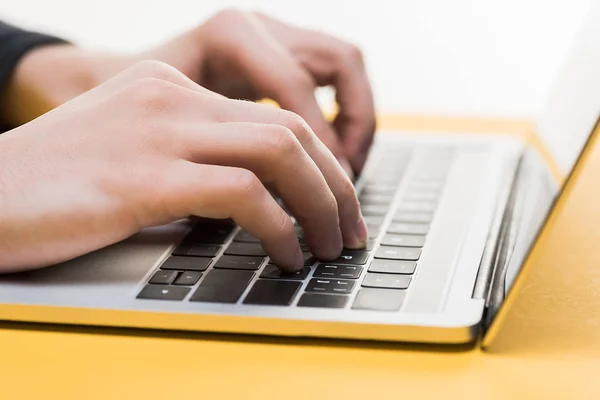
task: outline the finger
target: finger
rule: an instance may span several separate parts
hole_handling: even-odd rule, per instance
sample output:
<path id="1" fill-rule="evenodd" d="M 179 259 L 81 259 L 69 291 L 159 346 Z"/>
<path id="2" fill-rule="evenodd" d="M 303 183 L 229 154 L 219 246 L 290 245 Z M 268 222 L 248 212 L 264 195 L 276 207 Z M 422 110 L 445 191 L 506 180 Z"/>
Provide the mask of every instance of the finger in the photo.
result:
<path id="1" fill-rule="evenodd" d="M 250 233 L 260 239 L 263 247 L 273 262 L 285 271 L 293 272 L 303 268 L 303 256 L 291 219 L 276 202 L 253 172 L 244 169 L 224 166 L 201 165 L 180 159 L 173 163 L 165 172 L 168 184 L 162 196 L 174 219 L 195 216 L 220 219 L 231 218 Z"/>
<path id="2" fill-rule="evenodd" d="M 292 131 L 306 152 L 319 168 L 336 200 L 338 206 L 339 222 L 343 238 L 344 246 L 350 248 L 362 248 L 366 243 L 368 234 L 359 206 L 352 183 L 332 154 L 316 136 L 309 125 L 298 115 L 288 111 L 279 109 L 266 105 L 258 104 L 246 101 L 211 99 L 211 101 L 203 106 L 203 110 L 210 113 L 220 121 L 235 122 L 252 122 L 281 125 Z M 300 196 L 304 199 L 315 194 L 306 191 Z"/>
<path id="3" fill-rule="evenodd" d="M 261 95 L 273 99 L 282 107 L 298 114 L 304 118 L 336 157 L 345 164 L 345 157 L 342 146 L 332 126 L 324 117 L 314 95 L 316 84 L 310 75 L 298 63 L 286 48 L 285 48 L 265 30 L 261 22 L 252 14 L 239 14 L 235 30 L 231 34 L 230 41 L 235 42 L 231 55 L 232 68 L 243 71 L 247 78 Z"/>
<path id="4" fill-rule="evenodd" d="M 363 167 L 374 135 L 376 122 L 373 95 L 361 52 L 357 47 L 321 32 L 303 29 L 284 24 L 263 14 L 255 14 L 272 33 L 288 48 L 292 49 L 301 64 L 321 86 L 332 85 L 336 88 L 336 98 L 340 107 L 340 111 L 334 123 L 335 127 L 341 138 L 342 145 L 345 152 L 350 160 L 355 171 L 359 172 Z"/>
<path id="5" fill-rule="evenodd" d="M 304 229 L 306 241 L 315 257 L 326 260 L 338 258 L 343 245 L 339 222 L 337 202 L 321 171 L 302 146 L 292 131 L 281 125 L 258 123 L 215 123 L 208 125 L 189 124 L 176 138 L 187 144 L 187 159 L 197 163 L 238 167 L 249 170 L 256 174 L 261 181 L 274 189 L 284 202 L 286 206 L 299 221 Z"/>

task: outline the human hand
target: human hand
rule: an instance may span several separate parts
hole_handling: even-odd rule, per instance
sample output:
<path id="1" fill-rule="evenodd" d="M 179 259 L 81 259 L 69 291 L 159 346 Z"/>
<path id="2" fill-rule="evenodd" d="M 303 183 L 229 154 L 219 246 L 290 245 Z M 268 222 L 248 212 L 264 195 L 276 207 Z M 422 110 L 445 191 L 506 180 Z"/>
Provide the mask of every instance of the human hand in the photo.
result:
<path id="1" fill-rule="evenodd" d="M 269 98 L 304 118 L 319 137 L 335 155 L 348 173 L 360 172 L 365 162 L 375 129 L 375 117 L 373 97 L 360 50 L 355 46 L 323 33 L 290 26 L 261 14 L 230 10 L 218 13 L 201 25 L 157 47 L 141 53 L 129 56 L 90 53 L 71 46 L 56 46 L 36 50 L 24 59 L 8 92 L 13 107 L 7 106 L 12 121 L 18 123 L 25 122 L 110 78 L 124 69 L 142 60 L 160 60 L 173 66 L 204 87 L 228 97 L 255 100 Z M 339 112 L 332 124 L 324 118 L 314 96 L 316 86 L 334 85 Z"/>
<path id="2" fill-rule="evenodd" d="M 293 113 L 270 106 L 226 98 L 200 87 L 175 69 L 159 62 L 145 62 L 128 69 L 102 85 L 33 121 L 0 136 L 0 271 L 35 268 L 64 261 L 120 241 L 144 228 L 160 225 L 191 216 L 232 219 L 259 239 L 271 259 L 284 270 L 292 271 L 302 267 L 303 259 L 291 219 L 270 195 L 266 187 L 275 191 L 304 228 L 306 241 L 315 256 L 326 260 L 338 257 L 343 245 L 352 248 L 365 246 L 367 232 L 351 182 L 335 159 L 302 118 Z"/>

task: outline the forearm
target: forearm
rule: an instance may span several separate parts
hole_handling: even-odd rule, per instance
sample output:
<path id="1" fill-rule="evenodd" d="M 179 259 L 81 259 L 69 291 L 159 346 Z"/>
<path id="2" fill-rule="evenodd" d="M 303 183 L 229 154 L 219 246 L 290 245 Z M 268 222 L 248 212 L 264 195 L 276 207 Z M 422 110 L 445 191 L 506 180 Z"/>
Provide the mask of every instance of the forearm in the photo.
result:
<path id="1" fill-rule="evenodd" d="M 68 44 L 61 44 L 42 47 L 32 50 L 20 60 L 7 84 L 0 100 L 0 119 L 11 126 L 17 126 L 27 122 L 87 91 L 98 85 L 125 67 L 129 62 L 121 57 L 106 55 L 97 55 Z"/>

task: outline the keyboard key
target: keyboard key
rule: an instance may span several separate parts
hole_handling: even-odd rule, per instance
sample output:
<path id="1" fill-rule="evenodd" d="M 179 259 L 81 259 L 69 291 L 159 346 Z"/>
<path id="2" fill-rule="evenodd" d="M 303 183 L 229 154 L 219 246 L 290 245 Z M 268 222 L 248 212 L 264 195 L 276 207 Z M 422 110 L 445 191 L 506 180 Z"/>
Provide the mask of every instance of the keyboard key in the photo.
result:
<path id="1" fill-rule="evenodd" d="M 383 273 L 398 274 L 413 274 L 416 268 L 417 263 L 413 261 L 394 260 L 376 259 L 375 258 L 369 267 L 368 271 L 371 272 Z"/>
<path id="2" fill-rule="evenodd" d="M 319 264 L 315 271 L 313 275 L 314 278 L 332 278 L 353 279 L 357 279 L 360 275 L 363 268 L 359 266 L 338 265 L 326 264 Z"/>
<path id="3" fill-rule="evenodd" d="M 403 198 L 404 200 L 409 201 L 421 201 L 436 202 L 440 196 L 436 193 L 428 192 L 415 191 L 412 191 L 404 193 Z"/>
<path id="4" fill-rule="evenodd" d="M 221 249 L 221 246 L 214 245 L 210 245 L 196 244 L 187 242 L 183 242 L 182 244 L 177 247 L 173 253 L 173 255 L 182 256 L 207 257 L 214 257 L 218 254 Z"/>
<path id="5" fill-rule="evenodd" d="M 236 303 L 246 289 L 248 285 L 253 278 L 255 273 L 251 271 L 237 270 L 210 270 L 191 297 L 189 301 L 196 302 Z"/>
<path id="6" fill-rule="evenodd" d="M 330 262 L 332 263 L 345 264 L 364 265 L 369 257 L 369 252 L 365 251 L 355 250 L 346 250 L 344 249 L 338 258 Z"/>
<path id="7" fill-rule="evenodd" d="M 161 265 L 160 269 L 167 270 L 175 270 L 198 271 L 205 271 L 212 262 L 212 258 L 193 257 L 171 256 Z"/>
<path id="8" fill-rule="evenodd" d="M 202 276 L 202 272 L 194 271 L 188 271 L 180 274 L 180 276 L 175 280 L 174 285 L 192 286 L 196 284 L 201 277 Z"/>
<path id="9" fill-rule="evenodd" d="M 399 211 L 394 215 L 393 220 L 395 222 L 419 223 L 430 223 L 433 218 L 433 214 L 423 213 L 409 212 Z"/>
<path id="10" fill-rule="evenodd" d="M 393 198 L 392 196 L 386 195 L 360 195 L 359 198 L 360 203 L 364 205 L 371 205 L 375 204 L 382 205 L 388 205 L 392 202 Z"/>
<path id="11" fill-rule="evenodd" d="M 296 294 L 299 290 L 302 284 L 301 282 L 286 281 L 278 280 L 257 280 L 242 303 L 247 304 L 264 305 L 287 306 L 291 304 Z"/>
<path id="12" fill-rule="evenodd" d="M 371 184 L 367 184 L 361 189 L 361 194 L 368 195 L 381 195 L 379 194 L 388 195 L 394 195 L 397 189 L 397 185 L 393 185 Z"/>
<path id="13" fill-rule="evenodd" d="M 383 238 L 381 243 L 382 245 L 393 246 L 416 247 L 423 247 L 425 240 L 425 236 L 409 235 L 386 234 Z"/>
<path id="14" fill-rule="evenodd" d="M 318 279 L 311 279 L 308 284 L 305 290 L 307 292 L 336 293 L 339 294 L 350 294 L 354 286 L 354 282 L 348 280 L 326 279 L 316 278 Z"/>
<path id="15" fill-rule="evenodd" d="M 264 257 L 230 256 L 225 255 L 221 257 L 217 262 L 213 268 L 220 269 L 227 269 L 250 270 L 258 270 L 263 262 Z"/>
<path id="16" fill-rule="evenodd" d="M 429 225 L 425 224 L 405 223 L 393 222 L 388 226 L 387 233 L 399 234 L 420 235 L 426 235 L 429 229 Z"/>
<path id="17" fill-rule="evenodd" d="M 386 274 L 374 273 L 367 273 L 362 283 L 363 287 L 383 288 L 396 289 L 407 289 L 409 286 L 412 277 L 405 275 Z"/>
<path id="18" fill-rule="evenodd" d="M 364 219 L 367 225 L 379 225 L 383 224 L 384 220 L 384 217 L 380 216 L 364 216 Z"/>
<path id="19" fill-rule="evenodd" d="M 184 287 L 180 287 L 160 285 L 146 285 L 136 298 L 141 299 L 169 300 L 179 301 L 183 300 L 190 290 L 190 288 Z"/>
<path id="20" fill-rule="evenodd" d="M 276 265 L 272 264 L 267 264 L 263 270 L 260 276 L 261 278 L 272 279 L 298 280 L 302 280 L 306 278 L 310 272 L 310 268 L 306 267 L 294 273 L 286 273 L 281 271 Z"/>
<path id="21" fill-rule="evenodd" d="M 185 238 L 184 242 L 195 243 L 220 244 L 224 244 L 227 238 L 231 232 L 233 228 L 231 227 L 210 227 L 200 226 L 194 228 Z"/>
<path id="22" fill-rule="evenodd" d="M 298 307 L 307 307 L 330 308 L 344 308 L 348 300 L 348 296 L 334 295 L 327 295 L 311 293 L 303 294 L 298 303 Z"/>
<path id="23" fill-rule="evenodd" d="M 242 242 L 259 243 L 260 241 L 258 238 L 252 235 L 248 232 L 244 230 L 242 230 L 238 232 L 234 238 L 235 243 L 236 242 Z"/>
<path id="24" fill-rule="evenodd" d="M 178 272 L 176 271 L 160 270 L 154 273 L 154 274 L 149 281 L 149 283 L 154 284 L 162 284 L 167 285 L 171 284 L 176 277 Z"/>
<path id="25" fill-rule="evenodd" d="M 432 213 L 436 210 L 437 204 L 430 202 L 415 202 L 403 201 L 398 207 L 398 212 L 405 212 L 412 213 L 410 212 L 421 213 Z"/>
<path id="26" fill-rule="evenodd" d="M 375 258 L 378 259 L 406 260 L 415 261 L 419 259 L 421 252 L 421 250 L 417 248 L 391 247 L 389 246 L 380 246 L 375 253 Z"/>
<path id="27" fill-rule="evenodd" d="M 361 310 L 386 311 L 398 311 L 402 305 L 406 292 L 397 290 L 365 288 L 358 291 L 358 293 L 352 306 L 352 309 Z"/>
<path id="28" fill-rule="evenodd" d="M 390 208 L 386 205 L 382 205 L 370 204 L 372 205 L 366 204 L 368 205 L 361 205 L 361 211 L 364 216 L 385 216 Z"/>
<path id="29" fill-rule="evenodd" d="M 235 255 L 258 256 L 262 257 L 266 256 L 266 253 L 260 244 L 261 243 L 252 243 L 236 242 L 232 242 L 227 248 L 223 254 L 230 255 Z"/>

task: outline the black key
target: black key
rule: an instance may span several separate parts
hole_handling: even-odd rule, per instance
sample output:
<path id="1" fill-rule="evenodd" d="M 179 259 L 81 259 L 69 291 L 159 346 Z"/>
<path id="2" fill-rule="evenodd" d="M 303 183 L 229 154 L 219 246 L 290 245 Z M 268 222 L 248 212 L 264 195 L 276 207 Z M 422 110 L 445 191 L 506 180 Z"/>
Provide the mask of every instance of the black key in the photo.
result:
<path id="1" fill-rule="evenodd" d="M 175 280 L 174 285 L 177 285 L 192 286 L 196 284 L 202 275 L 202 272 L 194 271 L 188 271 L 180 274 L 180 276 Z"/>
<path id="2" fill-rule="evenodd" d="M 228 269 L 251 270 L 258 270 L 263 262 L 263 257 L 257 257 L 235 256 L 222 256 L 217 262 L 213 268 L 220 269 Z"/>
<path id="3" fill-rule="evenodd" d="M 173 253 L 173 255 L 184 256 L 207 257 L 215 257 L 221 249 L 221 246 L 214 245 L 210 245 L 196 244 L 188 242 L 184 242 L 177 247 Z"/>
<path id="4" fill-rule="evenodd" d="M 407 212 L 412 213 L 410 212 L 421 213 L 430 213 L 434 212 L 437 206 L 435 203 L 427 202 L 403 201 L 398 207 L 398 212 Z"/>
<path id="5" fill-rule="evenodd" d="M 254 276 L 255 272 L 240 270 L 210 270 L 190 299 L 190 301 L 199 302 L 234 303 L 236 303 L 243 293 Z"/>
<path id="6" fill-rule="evenodd" d="M 400 309 L 405 296 L 405 291 L 385 289 L 380 289 L 366 288 L 358 291 L 358 293 L 352 306 L 352 309 L 382 311 L 396 311 Z"/>
<path id="7" fill-rule="evenodd" d="M 361 205 L 361 211 L 364 216 L 385 216 L 390 208 L 386 205 L 368 204 L 365 205 Z"/>
<path id="8" fill-rule="evenodd" d="M 172 270 L 205 271 L 213 260 L 211 258 L 193 257 L 171 256 L 162 264 L 160 268 L 164 270 Z"/>
<path id="9" fill-rule="evenodd" d="M 230 255 L 235 255 L 258 256 L 262 257 L 266 256 L 266 253 L 260 244 L 261 243 L 252 243 L 236 242 L 232 242 L 227 248 L 223 254 Z"/>
<path id="10" fill-rule="evenodd" d="M 190 290 L 190 288 L 184 287 L 180 287 L 160 285 L 146 285 L 136 298 L 141 299 L 169 300 L 174 300 L 178 301 L 183 300 Z"/>
<path id="11" fill-rule="evenodd" d="M 394 289 L 407 289 L 411 281 L 411 277 L 407 275 L 386 274 L 374 273 L 367 273 L 362 283 L 363 287 L 383 288 Z"/>
<path id="12" fill-rule="evenodd" d="M 243 302 L 244 304 L 267 305 L 286 306 L 291 304 L 302 283 L 300 282 L 276 280 L 257 280 Z"/>
<path id="13" fill-rule="evenodd" d="M 353 281 L 346 280 L 328 279 L 316 278 L 310 280 L 305 290 L 307 292 L 335 293 L 340 294 L 350 294 L 355 285 Z"/>
<path id="14" fill-rule="evenodd" d="M 260 276 L 261 278 L 274 279 L 297 280 L 302 280 L 306 278 L 310 272 L 310 268 L 306 267 L 296 272 L 292 273 L 287 273 L 280 270 L 276 265 L 272 264 L 267 264 L 263 270 Z"/>
<path id="15" fill-rule="evenodd" d="M 400 234 L 423 235 L 427 234 L 429 229 L 429 225 L 425 224 L 405 223 L 393 222 L 388 226 L 387 233 Z"/>
<path id="16" fill-rule="evenodd" d="M 393 218 L 394 223 L 395 222 L 419 223 L 430 223 L 434 215 L 427 213 L 405 212 L 401 210 L 395 214 Z"/>
<path id="17" fill-rule="evenodd" d="M 171 284 L 176 277 L 178 272 L 176 271 L 160 270 L 154 273 L 154 274 L 149 281 L 149 283 L 154 284 L 160 284 L 167 285 Z"/>
<path id="18" fill-rule="evenodd" d="M 184 242 L 195 243 L 220 244 L 224 244 L 232 229 L 231 227 L 208 227 L 202 226 L 193 229 L 185 238 Z"/>
<path id="19" fill-rule="evenodd" d="M 259 243 L 260 241 L 258 238 L 252 235 L 248 232 L 244 230 L 242 230 L 235 236 L 234 241 L 237 242 L 242 242 Z"/>
<path id="20" fill-rule="evenodd" d="M 331 308 L 344 308 L 348 300 L 348 296 L 334 295 L 327 295 L 312 293 L 303 294 L 298 303 L 298 307 L 308 307 Z"/>
<path id="21" fill-rule="evenodd" d="M 193 219 L 196 223 L 195 228 L 199 228 L 202 227 L 206 229 L 214 229 L 222 227 L 227 227 L 232 229 L 237 225 L 234 221 L 230 219 L 215 219 L 200 217 L 194 217 Z"/>
<path id="22" fill-rule="evenodd" d="M 304 260 L 304 266 L 309 266 L 313 265 L 316 261 L 316 259 L 312 253 L 308 252 L 303 252 Z"/>
<path id="23" fill-rule="evenodd" d="M 319 264 L 315 271 L 313 275 L 314 278 L 334 278 L 353 279 L 357 279 L 360 275 L 363 268 L 359 266 L 340 265 L 324 264 Z"/>
<path id="24" fill-rule="evenodd" d="M 375 253 L 375 258 L 380 259 L 404 260 L 415 261 L 420 258 L 421 250 L 417 248 L 394 247 L 386 246 L 380 246 Z"/>
<path id="25" fill-rule="evenodd" d="M 368 271 L 371 272 L 383 273 L 398 274 L 413 274 L 416 268 L 417 263 L 413 261 L 395 260 L 375 259 L 369 267 Z"/>
<path id="26" fill-rule="evenodd" d="M 369 252 L 365 251 L 353 250 L 346 250 L 344 249 L 340 255 L 336 260 L 331 261 L 331 263 L 343 264 L 364 265 L 369 257 Z"/>
<path id="27" fill-rule="evenodd" d="M 416 247 L 423 247 L 425 242 L 425 236 L 409 235 L 387 234 L 383 238 L 381 245 L 393 246 Z"/>

